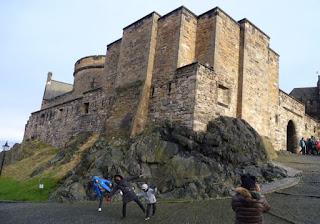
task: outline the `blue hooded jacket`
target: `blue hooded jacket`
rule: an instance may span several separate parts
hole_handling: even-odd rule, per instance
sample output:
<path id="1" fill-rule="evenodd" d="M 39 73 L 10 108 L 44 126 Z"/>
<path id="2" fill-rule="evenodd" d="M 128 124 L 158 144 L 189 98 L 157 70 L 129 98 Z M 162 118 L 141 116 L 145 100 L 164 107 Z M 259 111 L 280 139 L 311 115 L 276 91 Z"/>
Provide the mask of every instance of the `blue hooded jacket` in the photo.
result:
<path id="1" fill-rule="evenodd" d="M 112 183 L 108 180 L 104 179 L 99 179 L 99 177 L 98 176 L 94 176 L 93 181 L 94 179 L 94 185 L 93 183 L 94 189 L 95 189 L 98 196 L 101 197 L 101 193 L 98 185 L 96 182 L 96 180 L 98 180 L 98 184 L 99 183 L 101 187 L 103 187 L 106 191 L 111 192 L 111 190 L 109 186 L 108 185 Z"/>

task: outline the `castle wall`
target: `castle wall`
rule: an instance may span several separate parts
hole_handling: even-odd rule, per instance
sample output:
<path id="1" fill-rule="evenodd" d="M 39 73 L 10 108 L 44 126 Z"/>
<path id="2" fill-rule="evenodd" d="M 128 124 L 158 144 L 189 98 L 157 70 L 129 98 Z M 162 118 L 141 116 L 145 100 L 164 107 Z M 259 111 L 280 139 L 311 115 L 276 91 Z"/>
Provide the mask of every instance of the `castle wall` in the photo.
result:
<path id="1" fill-rule="evenodd" d="M 103 70 L 105 62 L 105 58 L 104 54 L 99 56 L 90 56 L 79 59 L 75 64 L 74 77 L 74 82 L 72 91 L 65 93 L 51 99 L 43 99 L 41 109 L 45 109 L 51 107 L 56 106 L 65 102 L 70 101 L 79 97 L 82 97 L 82 94 L 87 91 L 101 87 L 102 82 Z"/>
<path id="2" fill-rule="evenodd" d="M 118 72 L 121 44 L 121 39 L 120 39 L 107 46 L 107 50 L 105 64 L 104 69 L 103 82 L 103 86 L 104 86 L 106 91 L 111 93 L 114 88 L 115 84 L 115 80 Z"/>
<path id="3" fill-rule="evenodd" d="M 149 53 L 147 61 L 147 66 L 146 77 L 145 79 L 143 88 L 141 93 L 140 96 L 138 107 L 136 111 L 136 113 L 132 126 L 130 135 L 135 136 L 141 133 L 144 129 L 147 124 L 148 120 L 149 104 L 150 94 L 152 83 L 152 74 L 154 63 L 154 59 L 156 47 L 157 29 L 158 24 L 157 23 L 158 18 L 159 20 L 159 15 L 154 14 L 153 19 L 153 25 L 150 30 L 150 37 L 151 37 L 149 49 Z"/>
<path id="4" fill-rule="evenodd" d="M 107 114 L 111 114 L 110 113 L 115 96 L 115 85 L 116 77 L 118 72 L 121 44 L 121 39 L 120 39 L 107 46 L 107 50 L 105 63 L 102 81 L 103 84 L 102 84 L 106 102 L 105 106 L 107 110 Z"/>
<path id="5" fill-rule="evenodd" d="M 214 64 L 214 54 L 215 46 L 216 40 L 215 42 L 216 30 L 216 10 L 210 10 L 210 11 L 199 16 L 198 15 L 197 29 L 196 46 L 195 57 L 198 62 L 204 64 L 208 63 L 209 65 L 213 66 Z"/>
<path id="6" fill-rule="evenodd" d="M 75 97 L 79 97 L 83 94 L 82 93 L 95 88 L 101 87 L 103 70 L 105 62 L 105 56 L 90 56 L 78 60 L 75 64 L 73 92 Z"/>
<path id="7" fill-rule="evenodd" d="M 177 68 L 193 63 L 195 59 L 195 48 L 197 29 L 197 16 L 187 9 L 183 7 L 182 9 L 181 7 L 181 22 L 179 30 L 180 34 L 179 35 L 178 49 Z"/>
<path id="8" fill-rule="evenodd" d="M 216 39 L 214 61 L 214 70 L 219 76 L 219 80 L 221 80 L 220 87 L 227 88 L 228 94 L 228 110 L 222 110 L 226 113 L 220 113 L 229 116 L 236 117 L 238 96 L 238 84 L 239 62 L 240 33 L 240 25 L 220 9 L 218 7 L 217 12 Z"/>
<path id="9" fill-rule="evenodd" d="M 276 150 L 287 150 L 287 138 L 288 140 L 287 131 L 288 125 L 290 121 L 293 122 L 294 128 L 294 140 L 293 138 L 295 148 L 294 149 L 296 153 L 300 150 L 299 145 L 299 140 L 303 137 L 308 138 L 312 136 L 319 136 L 318 125 L 319 127 L 317 120 L 314 119 L 305 114 L 305 105 L 304 105 L 295 99 L 284 92 L 280 91 L 279 94 L 280 105 L 278 111 L 278 116 L 276 120 L 276 128 L 275 130 L 276 134 L 273 139 L 273 144 Z"/>
<path id="10" fill-rule="evenodd" d="M 278 138 L 276 137 L 280 134 L 278 132 L 278 128 L 276 128 L 277 122 L 279 118 L 279 55 L 270 49 L 269 50 L 269 80 L 268 82 L 269 86 L 268 90 L 269 98 L 269 104 L 268 102 L 269 108 L 270 125 L 269 128 L 265 131 L 268 131 L 267 137 L 268 136 L 273 139 Z"/>
<path id="11" fill-rule="evenodd" d="M 172 79 L 171 86 L 171 90 L 168 97 L 161 101 L 161 107 L 163 108 L 150 109 L 150 113 L 152 113 L 152 117 L 150 120 L 150 124 L 160 124 L 166 121 L 172 122 L 173 121 L 177 123 L 182 126 L 192 129 L 193 128 L 194 112 L 196 85 L 196 78 L 199 65 L 198 63 L 193 63 L 177 69 Z M 151 96 L 152 101 L 156 96 Z"/>
<path id="12" fill-rule="evenodd" d="M 135 128 L 141 129 L 144 125 L 146 113 L 148 105 L 143 96 L 145 95 L 149 96 L 151 77 L 151 69 L 152 67 L 155 42 L 156 22 L 159 16 L 155 13 L 152 13 L 138 21 L 125 28 L 124 29 L 123 36 L 120 49 L 117 73 L 115 79 L 114 98 L 106 122 L 107 132 L 120 136 L 129 136 L 131 132 L 135 132 Z M 139 113 L 137 120 L 134 120 Z"/>
<path id="13" fill-rule="evenodd" d="M 194 118 L 193 126 L 193 130 L 198 131 L 206 131 L 208 122 L 218 116 L 219 116 L 218 108 L 218 88 L 217 75 L 210 69 L 205 67 L 199 64 L 196 78 L 195 95 Z"/>
<path id="14" fill-rule="evenodd" d="M 172 108 L 170 104 L 174 99 L 174 92 L 176 92 L 175 88 L 180 88 L 175 77 L 177 68 L 191 63 L 194 61 L 195 53 L 196 29 L 197 21 L 196 16 L 184 7 L 181 7 L 162 17 L 158 21 L 157 41 L 154 62 L 152 78 L 152 95 L 150 99 L 149 116 L 150 122 L 154 124 L 177 118 L 177 116 L 172 116 Z"/>
<path id="15" fill-rule="evenodd" d="M 78 60 L 75 65 L 73 91 L 68 83 L 64 87 L 57 82 L 52 85 L 43 100 L 41 110 L 32 114 L 26 126 L 24 140 L 39 139 L 60 148 L 72 136 L 82 131 L 105 131 L 106 136 L 134 136 L 140 134 L 146 126 L 160 125 L 167 121 L 174 122 L 196 131 L 206 131 L 208 122 L 219 116 L 230 116 L 244 119 L 263 136 L 268 136 L 276 150 L 286 149 L 289 144 L 294 145 L 294 152 L 298 150 L 298 142 L 301 137 L 320 136 L 318 121 L 308 116 L 306 112 L 315 113 L 320 104 L 313 102 L 307 102 L 307 107 L 312 109 L 305 112 L 306 106 L 279 89 L 279 55 L 269 48 L 269 37 L 246 19 L 237 22 L 218 7 L 197 16 L 183 6 L 161 17 L 155 11 L 123 29 L 123 37 L 107 46 L 106 56 L 90 56 Z M 314 102 L 318 96 L 315 92 L 313 98 Z"/>
<path id="16" fill-rule="evenodd" d="M 225 82 L 228 84 L 218 83 L 215 88 L 221 87 L 218 94 L 218 88 L 216 94 L 221 95 L 222 92 L 227 93 L 227 110 L 220 108 L 217 114 L 223 114 L 226 116 L 230 116 L 235 117 L 237 112 L 238 88 L 239 57 L 240 37 L 240 25 L 219 8 L 216 8 L 203 14 L 198 17 L 198 23 L 196 47 L 196 58 L 200 63 L 207 64 L 208 68 L 213 68 L 215 72 L 220 77 L 216 80 L 221 80 L 221 82 Z"/>
<path id="17" fill-rule="evenodd" d="M 38 139 L 56 147 L 63 147 L 66 142 L 73 136 L 80 132 L 89 131 L 100 132 L 103 127 L 106 115 L 104 104 L 104 100 L 101 88 L 84 93 L 83 97 L 75 99 L 71 101 L 36 112 L 32 113 L 26 126 L 26 129 L 24 137 L 24 141 Z"/>
<path id="18" fill-rule="evenodd" d="M 256 28 L 253 24 L 246 20 L 239 21 L 242 30 L 240 56 L 241 63 L 240 68 L 240 74 L 242 82 L 238 90 L 242 92 L 238 107 L 239 107 L 238 116 L 248 122 L 262 135 L 267 136 L 270 118 L 269 111 L 269 67 L 268 63 L 269 47 L 269 37 L 264 34 L 263 32 Z"/>
<path id="19" fill-rule="evenodd" d="M 41 110 L 46 109 L 51 107 L 56 106 L 65 102 L 71 101 L 71 100 L 75 99 L 75 97 L 73 91 L 71 91 L 64 94 L 58 96 L 51 99 L 44 100 L 42 101 Z"/>
<path id="20" fill-rule="evenodd" d="M 236 108 L 233 107 L 232 101 L 232 97 L 234 89 L 234 80 L 226 76 L 216 74 L 215 71 L 200 64 L 199 66 L 196 78 L 196 82 L 194 116 L 194 121 L 193 130 L 198 131 L 206 131 L 208 122 L 222 115 L 225 116 L 232 116 Z"/>

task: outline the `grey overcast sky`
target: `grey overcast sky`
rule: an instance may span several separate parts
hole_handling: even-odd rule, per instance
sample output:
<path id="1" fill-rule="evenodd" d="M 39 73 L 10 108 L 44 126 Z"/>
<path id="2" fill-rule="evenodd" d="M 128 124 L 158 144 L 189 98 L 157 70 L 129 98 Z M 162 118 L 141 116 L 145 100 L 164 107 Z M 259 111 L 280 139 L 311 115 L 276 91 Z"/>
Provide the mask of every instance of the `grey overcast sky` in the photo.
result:
<path id="1" fill-rule="evenodd" d="M 53 79 L 59 81 L 73 83 L 73 75 L 74 63 L 80 58 L 91 55 L 100 55 L 106 53 L 106 45 L 122 37 L 123 28 L 150 13 L 155 11 L 162 16 L 183 5 L 193 12 L 198 15 L 218 6 L 237 21 L 246 18 L 258 27 L 270 37 L 270 47 L 280 55 L 280 88 L 289 94 L 294 87 L 316 87 L 318 76 L 317 71 L 320 71 L 320 0 L 314 0 L 203 0 L 163 0 L 159 1 L 145 0 L 124 0 L 120 1 L 98 0 L 56 0 L 52 1 L 44 0 L 0 0 L 0 76 L 1 80 L 0 95 L 0 145 L 4 144 L 7 139 L 10 145 L 22 141 L 25 125 L 31 113 L 40 109 L 48 70 L 53 73 Z"/>

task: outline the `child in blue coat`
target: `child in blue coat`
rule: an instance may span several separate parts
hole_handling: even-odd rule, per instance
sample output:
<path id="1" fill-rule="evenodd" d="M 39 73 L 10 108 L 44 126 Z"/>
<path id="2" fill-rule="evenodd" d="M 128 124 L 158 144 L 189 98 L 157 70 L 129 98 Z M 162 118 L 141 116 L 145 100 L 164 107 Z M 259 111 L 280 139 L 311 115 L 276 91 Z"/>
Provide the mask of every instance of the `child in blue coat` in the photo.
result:
<path id="1" fill-rule="evenodd" d="M 111 191 L 110 187 L 112 187 L 112 183 L 108 180 L 104 179 L 99 179 L 99 177 L 98 176 L 94 176 L 93 181 L 94 179 L 94 183 L 93 186 L 96 191 L 97 194 L 100 200 L 99 202 L 99 206 L 98 211 L 101 212 L 101 207 L 103 199 L 103 197 L 106 197 L 106 200 L 109 201 L 110 201 L 109 194 Z"/>

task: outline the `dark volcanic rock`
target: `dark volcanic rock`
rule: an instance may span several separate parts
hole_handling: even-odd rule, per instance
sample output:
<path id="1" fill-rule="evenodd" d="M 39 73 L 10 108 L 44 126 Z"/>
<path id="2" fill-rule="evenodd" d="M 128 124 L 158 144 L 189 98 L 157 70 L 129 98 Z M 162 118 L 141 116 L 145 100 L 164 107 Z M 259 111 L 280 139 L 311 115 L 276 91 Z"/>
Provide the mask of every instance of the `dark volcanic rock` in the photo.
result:
<path id="1" fill-rule="evenodd" d="M 130 140 L 115 139 L 108 142 L 103 139 L 98 140 L 96 144 L 84 153 L 82 160 L 69 175 L 63 185 L 55 193 L 51 199 L 61 201 L 72 201 L 94 199 L 96 195 L 92 187 L 92 177 L 96 175 L 112 180 L 114 174 L 120 173 L 124 176 L 130 176 L 138 174 L 145 174 L 145 178 L 132 183 L 136 189 L 143 183 L 158 187 L 158 197 L 165 198 L 213 198 L 223 196 L 230 196 L 235 185 L 240 184 L 240 176 L 245 173 L 250 173 L 256 176 L 261 183 L 286 177 L 286 170 L 273 166 L 270 162 L 261 137 L 248 123 L 243 120 L 226 117 L 221 117 L 208 124 L 208 129 L 207 133 L 194 132 L 176 125 L 166 125 L 151 132 L 147 132 Z"/>

